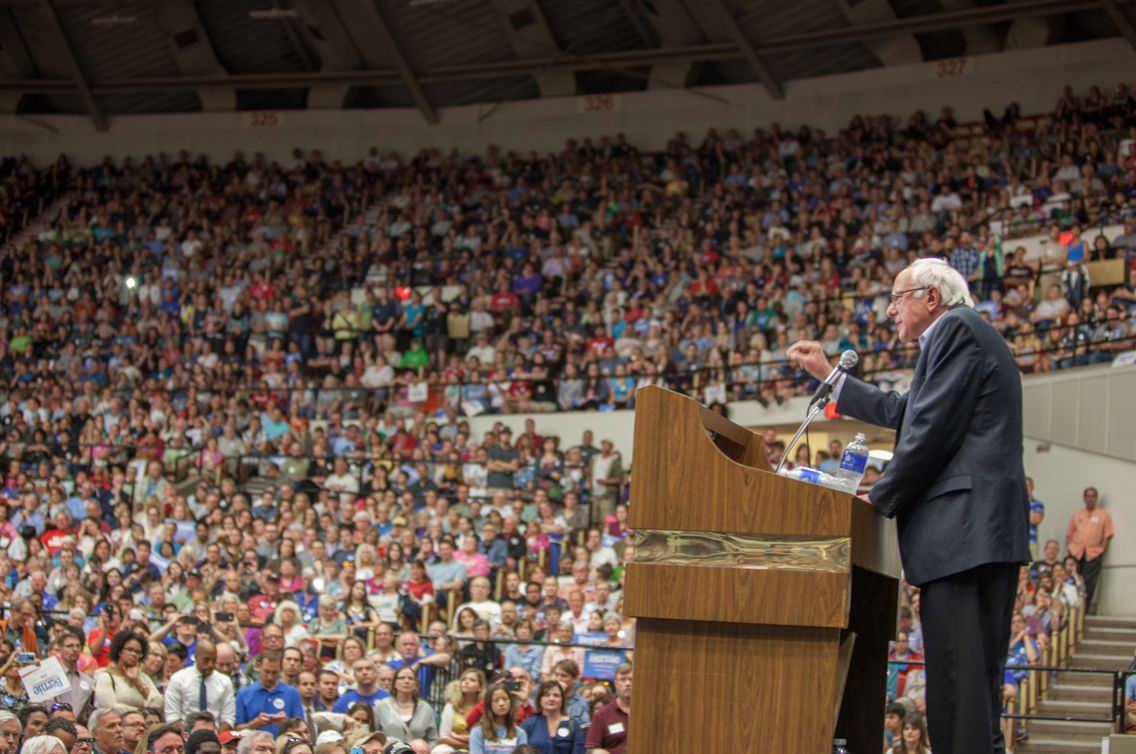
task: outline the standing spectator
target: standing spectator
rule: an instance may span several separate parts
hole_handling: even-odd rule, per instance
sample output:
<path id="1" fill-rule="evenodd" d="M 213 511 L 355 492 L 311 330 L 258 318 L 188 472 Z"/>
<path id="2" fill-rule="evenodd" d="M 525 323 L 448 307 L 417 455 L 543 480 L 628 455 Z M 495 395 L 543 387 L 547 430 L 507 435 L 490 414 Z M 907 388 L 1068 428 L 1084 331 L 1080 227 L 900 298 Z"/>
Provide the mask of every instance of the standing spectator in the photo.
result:
<path id="1" fill-rule="evenodd" d="M 83 644 L 82 633 L 69 625 L 62 629 L 52 646 L 52 653 L 59 661 L 71 685 L 70 691 L 56 697 L 53 702 L 70 704 L 77 719 L 85 719 L 93 706 L 94 700 L 94 680 L 87 674 L 78 670 L 78 663 Z"/>
<path id="2" fill-rule="evenodd" d="M 236 706 L 236 726 L 237 730 L 259 729 L 276 736 L 278 731 L 277 724 L 289 717 L 301 717 L 303 713 L 300 697 L 294 688 L 280 682 L 282 655 L 278 650 L 271 650 L 259 656 L 257 662 L 259 681 L 243 688 L 237 695 Z"/>
<path id="3" fill-rule="evenodd" d="M 111 643 L 109 651 L 109 664 L 96 675 L 95 694 L 96 706 L 104 708 L 128 708 L 139 709 L 145 707 L 163 708 L 162 696 L 154 682 L 143 670 L 143 664 L 148 652 L 148 643 L 142 635 L 128 632 L 119 632 Z"/>
<path id="4" fill-rule="evenodd" d="M 591 513 L 594 523 L 604 524 L 610 516 L 614 515 L 614 510 L 623 476 L 623 468 L 620 454 L 614 450 L 614 445 L 610 439 L 603 439 L 599 453 L 592 455 L 589 465 L 589 476 L 592 481 L 591 498 Z"/>
<path id="5" fill-rule="evenodd" d="M 435 712 L 426 701 L 420 698 L 418 677 L 414 668 L 405 666 L 396 671 L 394 681 L 394 692 L 374 705 L 377 726 L 390 737 L 410 743 L 417 739 L 423 740 L 432 748 L 438 740 Z"/>
<path id="6" fill-rule="evenodd" d="M 625 663 L 617 667 L 615 681 L 615 698 L 595 712 L 588 729 L 585 744 L 586 749 L 602 749 L 612 754 L 623 754 L 627 748 L 627 735 L 632 687 L 632 665 Z"/>
<path id="7" fill-rule="evenodd" d="M 191 714 L 204 711 L 211 712 L 217 722 L 231 727 L 236 724 L 235 696 L 231 679 L 216 671 L 217 651 L 212 641 L 202 640 L 197 643 L 194 665 L 177 671 L 171 676 L 165 695 L 165 719 L 169 722 L 180 721 L 185 722 Z"/>
<path id="8" fill-rule="evenodd" d="M 511 494 L 514 487 L 514 473 L 520 469 L 520 454 L 512 445 L 512 432 L 510 428 L 504 426 L 498 434 L 497 442 L 488 449 L 488 463 L 486 467 L 489 473 L 487 485 L 490 497 L 499 490 Z"/>
<path id="9" fill-rule="evenodd" d="M 1078 559 L 1078 565 L 1085 582 L 1086 592 L 1086 604 L 1090 612 L 1094 611 L 1093 602 L 1101 572 L 1102 562 L 1110 540 L 1114 535 L 1112 518 L 1108 511 L 1099 508 L 1099 493 L 1095 487 L 1089 486 L 1083 491 L 1084 508 L 1074 513 L 1067 528 L 1066 543 L 1068 552 Z"/>
<path id="10" fill-rule="evenodd" d="M 1034 482 L 1032 478 L 1027 476 L 1026 481 L 1027 490 L 1029 495 L 1029 542 L 1031 554 L 1031 558 L 1037 559 L 1038 555 L 1038 528 L 1044 519 L 1045 513 L 1045 506 L 1043 502 L 1037 499 L 1034 494 Z"/>

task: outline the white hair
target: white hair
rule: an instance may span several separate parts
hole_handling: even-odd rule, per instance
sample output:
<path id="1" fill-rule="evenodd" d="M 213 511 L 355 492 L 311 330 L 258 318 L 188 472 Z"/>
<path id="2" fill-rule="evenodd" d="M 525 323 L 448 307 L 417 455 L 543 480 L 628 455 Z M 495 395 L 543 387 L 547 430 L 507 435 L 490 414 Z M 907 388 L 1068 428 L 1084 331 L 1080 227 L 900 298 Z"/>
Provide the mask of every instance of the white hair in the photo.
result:
<path id="1" fill-rule="evenodd" d="M 52 735 L 38 735 L 24 741 L 21 751 L 22 754 L 51 754 L 58 746 L 63 752 L 67 752 L 67 748 L 62 740 Z"/>
<path id="2" fill-rule="evenodd" d="M 267 740 L 271 743 L 275 744 L 275 737 L 268 731 L 260 730 L 241 737 L 238 743 L 237 750 L 238 754 L 250 754 L 256 741 L 263 739 Z"/>
<path id="3" fill-rule="evenodd" d="M 921 258 L 912 263 L 908 268 L 913 285 L 920 287 L 933 287 L 939 290 L 943 303 L 947 306 L 962 304 L 974 308 L 967 283 L 963 276 L 944 259 L 938 258 Z M 918 291 L 914 295 L 921 298 L 922 291 Z"/>
<path id="4" fill-rule="evenodd" d="M 114 713 L 112 714 L 119 715 L 118 711 L 112 708 L 98 708 L 90 713 L 88 720 L 88 726 L 91 731 L 99 729 L 102 720 L 106 715 Z"/>

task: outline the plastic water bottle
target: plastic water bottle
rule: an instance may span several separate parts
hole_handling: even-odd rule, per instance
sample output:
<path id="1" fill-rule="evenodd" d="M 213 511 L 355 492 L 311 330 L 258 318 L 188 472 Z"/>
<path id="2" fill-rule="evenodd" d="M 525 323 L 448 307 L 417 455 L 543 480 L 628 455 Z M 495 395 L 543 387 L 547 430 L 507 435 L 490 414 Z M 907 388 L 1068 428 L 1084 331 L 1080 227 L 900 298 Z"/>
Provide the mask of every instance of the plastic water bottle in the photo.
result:
<path id="1" fill-rule="evenodd" d="M 846 739 L 839 738 L 833 739 L 832 754 L 849 754 L 849 752 Z"/>
<path id="2" fill-rule="evenodd" d="M 866 436 L 862 433 L 857 433 L 852 442 L 847 445 L 843 452 L 835 475 L 840 482 L 842 489 L 850 494 L 856 494 L 867 465 L 869 451 L 866 441 Z"/>

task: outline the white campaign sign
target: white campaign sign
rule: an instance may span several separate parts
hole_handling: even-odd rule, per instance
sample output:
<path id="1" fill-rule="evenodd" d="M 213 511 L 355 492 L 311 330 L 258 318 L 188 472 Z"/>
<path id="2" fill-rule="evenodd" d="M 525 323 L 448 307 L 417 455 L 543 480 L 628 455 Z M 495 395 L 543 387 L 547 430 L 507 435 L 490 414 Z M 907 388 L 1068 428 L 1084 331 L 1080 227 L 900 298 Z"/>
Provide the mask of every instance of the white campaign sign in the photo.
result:
<path id="1" fill-rule="evenodd" d="M 38 664 L 20 669 L 19 673 L 23 684 L 28 693 L 30 701 L 34 703 L 44 702 L 70 690 L 72 685 L 57 658 L 50 657 Z"/>

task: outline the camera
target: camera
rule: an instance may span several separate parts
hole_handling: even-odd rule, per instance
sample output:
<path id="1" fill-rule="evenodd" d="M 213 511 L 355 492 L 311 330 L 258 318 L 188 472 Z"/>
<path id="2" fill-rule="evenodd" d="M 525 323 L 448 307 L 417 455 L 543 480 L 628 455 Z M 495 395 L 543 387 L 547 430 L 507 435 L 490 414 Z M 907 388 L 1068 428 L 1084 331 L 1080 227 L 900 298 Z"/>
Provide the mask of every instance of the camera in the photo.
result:
<path id="1" fill-rule="evenodd" d="M 228 612 L 216 612 L 214 617 L 217 622 L 225 623 L 233 621 L 233 614 Z"/>
<path id="2" fill-rule="evenodd" d="M 521 682 L 514 680 L 505 680 L 503 684 L 505 688 L 508 692 L 513 693 L 519 691 L 521 687 Z"/>
<path id="3" fill-rule="evenodd" d="M 22 651 L 18 653 L 17 652 L 15 660 L 17 664 L 26 665 L 34 664 L 37 659 L 34 653 L 26 651 Z"/>

